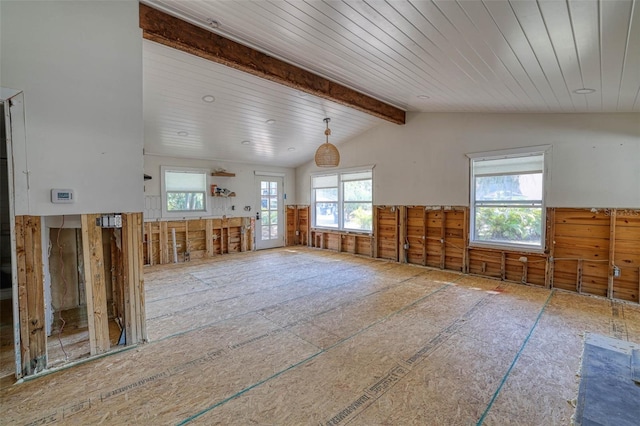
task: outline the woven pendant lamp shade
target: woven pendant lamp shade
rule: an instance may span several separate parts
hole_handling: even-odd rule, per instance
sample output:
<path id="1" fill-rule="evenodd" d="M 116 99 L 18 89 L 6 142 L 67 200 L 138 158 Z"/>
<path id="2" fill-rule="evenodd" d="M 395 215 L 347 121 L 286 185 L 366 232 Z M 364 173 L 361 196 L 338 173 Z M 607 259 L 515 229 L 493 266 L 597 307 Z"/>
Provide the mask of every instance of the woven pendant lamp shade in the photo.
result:
<path id="1" fill-rule="evenodd" d="M 315 162 L 318 167 L 338 167 L 340 160 L 340 155 L 338 150 L 333 144 L 329 143 L 328 139 L 331 132 L 328 125 L 330 118 L 325 118 L 326 128 L 325 132 L 326 138 L 326 142 L 319 146 L 315 154 Z"/>

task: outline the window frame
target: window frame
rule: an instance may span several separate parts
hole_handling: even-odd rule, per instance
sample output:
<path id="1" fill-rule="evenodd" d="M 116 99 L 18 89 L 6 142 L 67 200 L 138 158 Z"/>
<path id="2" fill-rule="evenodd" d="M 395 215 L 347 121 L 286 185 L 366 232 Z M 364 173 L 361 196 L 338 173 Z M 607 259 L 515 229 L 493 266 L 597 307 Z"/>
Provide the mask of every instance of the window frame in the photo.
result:
<path id="1" fill-rule="evenodd" d="M 312 173 L 310 177 L 311 223 L 313 229 L 320 229 L 352 233 L 369 234 L 373 234 L 373 220 L 370 230 L 365 230 L 345 227 L 344 208 L 345 203 L 344 194 L 344 182 L 366 181 L 370 179 L 363 179 L 343 180 L 342 176 L 357 173 L 371 173 L 371 197 L 370 201 L 346 201 L 346 203 L 371 203 L 371 214 L 373 219 L 374 199 L 374 166 L 363 166 L 359 167 Z M 316 189 L 324 189 L 327 188 L 336 188 L 338 193 L 337 200 L 335 203 L 338 215 L 338 226 L 334 227 L 328 226 L 317 225 L 316 220 Z M 314 178 L 325 176 L 336 176 L 337 182 L 337 186 L 323 187 L 314 188 Z"/>
<path id="2" fill-rule="evenodd" d="M 536 253 L 543 253 L 546 248 L 546 201 L 549 176 L 548 168 L 551 146 L 547 145 L 467 154 L 469 161 L 469 247 L 497 249 Z M 480 202 L 476 200 L 475 186 L 476 182 L 476 174 L 474 170 L 474 164 L 479 161 L 529 157 L 531 156 L 542 156 L 542 192 L 539 206 L 533 205 L 539 200 L 498 200 L 494 203 L 486 201 Z M 475 235 L 476 225 L 476 207 L 493 207 L 507 207 L 539 208 L 541 212 L 540 239 L 540 244 L 530 244 L 514 242 L 501 242 L 477 240 Z M 502 176 L 532 174 L 537 172 L 532 170 L 528 172 L 511 172 L 484 174 L 479 176 Z"/>
<path id="3" fill-rule="evenodd" d="M 210 171 L 207 169 L 187 167 L 177 166 L 161 166 L 161 188 L 162 210 L 163 217 L 197 217 L 208 216 L 210 207 L 208 190 L 209 184 L 209 175 Z M 166 186 L 166 172 L 191 173 L 204 175 L 205 180 L 204 187 L 204 191 L 187 191 L 194 193 L 203 193 L 203 209 L 199 210 L 184 210 L 176 211 L 168 209 L 168 192 L 184 193 L 177 191 L 167 191 Z"/>

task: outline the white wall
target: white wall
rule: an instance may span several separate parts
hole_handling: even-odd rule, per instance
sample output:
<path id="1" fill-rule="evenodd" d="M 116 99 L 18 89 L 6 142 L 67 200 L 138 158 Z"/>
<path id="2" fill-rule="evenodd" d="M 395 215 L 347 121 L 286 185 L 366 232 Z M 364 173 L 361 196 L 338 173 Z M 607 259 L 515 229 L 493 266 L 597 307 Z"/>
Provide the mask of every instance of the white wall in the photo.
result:
<path id="1" fill-rule="evenodd" d="M 217 169 L 223 169 L 237 175 L 233 177 L 208 177 L 208 184 L 215 184 L 222 188 L 226 188 L 236 193 L 236 197 L 225 198 L 221 197 L 207 197 L 208 210 L 206 216 L 217 216 L 238 217 L 255 215 L 259 204 L 257 187 L 255 183 L 255 171 L 263 172 L 280 173 L 284 174 L 284 189 L 286 196 L 285 205 L 295 204 L 295 172 L 294 168 L 270 167 L 260 165 L 169 157 L 150 155 L 144 155 L 144 173 L 151 176 L 151 180 L 145 181 L 145 189 L 144 194 L 147 201 L 160 199 L 161 193 L 161 166 L 170 166 L 189 167 L 208 170 L 212 172 Z M 145 220 L 160 218 L 147 210 L 145 212 Z M 251 206 L 251 211 L 247 212 L 243 210 L 245 206 Z M 205 216 L 201 213 L 196 213 L 196 216 Z M 231 206 L 235 206 L 235 210 L 231 210 Z M 177 216 L 182 217 L 183 213 Z"/>
<path id="2" fill-rule="evenodd" d="M 481 114 L 459 113 L 410 113 L 404 126 L 384 124 L 365 133 L 340 146 L 341 160 L 340 169 L 374 163 L 374 203 L 380 205 L 469 205 L 469 161 L 465 154 L 492 150 L 543 145 L 552 145 L 549 167 L 550 184 L 547 193 L 547 205 L 551 207 L 599 207 L 640 208 L 640 114 Z M 309 174 L 319 170 L 312 162 L 297 168 L 297 199 L 300 204 L 309 203 Z"/>
<path id="3" fill-rule="evenodd" d="M 138 1 L 0 1 L 0 31 L 2 59 L 0 66 L 0 86 L 23 90 L 26 116 L 26 148 L 24 141 L 13 149 L 26 150 L 26 164 L 18 164 L 14 173 L 30 172 L 28 201 L 16 204 L 16 214 L 51 215 L 107 212 L 129 212 L 142 211 L 143 191 L 142 43 L 141 31 L 138 27 Z M 77 202 L 67 205 L 50 203 L 51 188 L 71 188 L 76 192 Z"/>

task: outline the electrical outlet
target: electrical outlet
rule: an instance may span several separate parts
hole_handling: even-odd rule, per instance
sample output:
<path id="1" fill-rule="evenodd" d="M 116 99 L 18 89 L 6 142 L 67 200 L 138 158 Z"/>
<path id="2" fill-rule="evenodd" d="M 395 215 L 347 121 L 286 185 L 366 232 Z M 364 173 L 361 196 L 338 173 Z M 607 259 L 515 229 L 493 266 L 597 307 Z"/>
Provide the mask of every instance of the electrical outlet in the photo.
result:
<path id="1" fill-rule="evenodd" d="M 619 267 L 615 266 L 613 268 L 613 277 L 618 278 L 621 276 L 621 271 Z"/>

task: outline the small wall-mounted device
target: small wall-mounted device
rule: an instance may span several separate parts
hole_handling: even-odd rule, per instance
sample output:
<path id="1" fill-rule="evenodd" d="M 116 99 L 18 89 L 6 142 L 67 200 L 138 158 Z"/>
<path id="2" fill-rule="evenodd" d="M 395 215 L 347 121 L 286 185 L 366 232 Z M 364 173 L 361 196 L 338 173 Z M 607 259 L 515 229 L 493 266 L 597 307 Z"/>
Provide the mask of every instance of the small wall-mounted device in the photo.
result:
<path id="1" fill-rule="evenodd" d="M 72 189 L 51 189 L 51 203 L 74 203 L 75 201 L 74 193 Z"/>
<path id="2" fill-rule="evenodd" d="M 618 278 L 621 276 L 621 271 L 619 267 L 614 265 L 613 268 L 613 277 Z"/>

